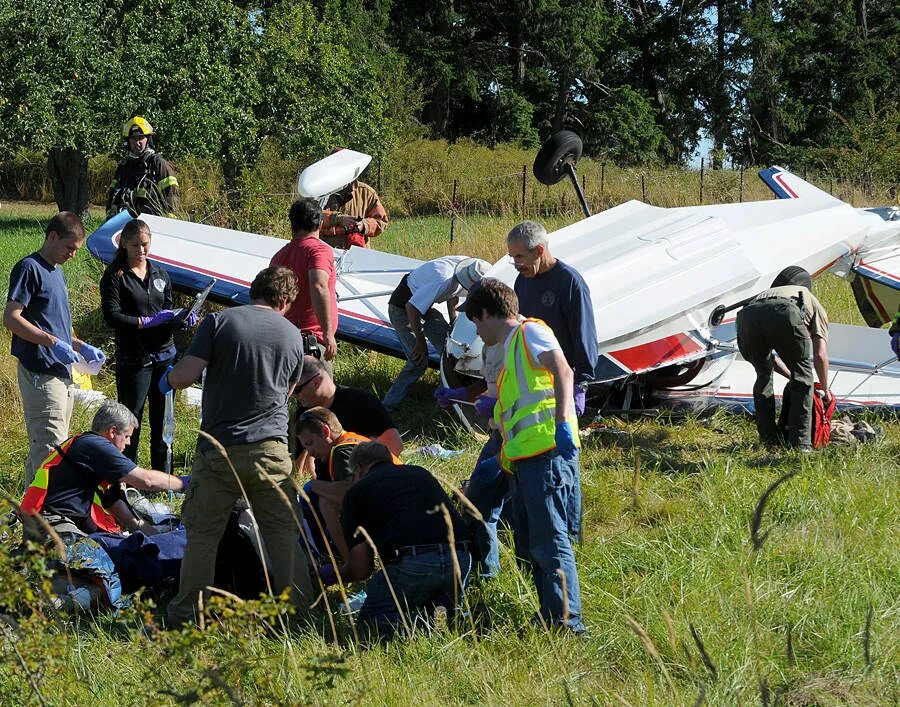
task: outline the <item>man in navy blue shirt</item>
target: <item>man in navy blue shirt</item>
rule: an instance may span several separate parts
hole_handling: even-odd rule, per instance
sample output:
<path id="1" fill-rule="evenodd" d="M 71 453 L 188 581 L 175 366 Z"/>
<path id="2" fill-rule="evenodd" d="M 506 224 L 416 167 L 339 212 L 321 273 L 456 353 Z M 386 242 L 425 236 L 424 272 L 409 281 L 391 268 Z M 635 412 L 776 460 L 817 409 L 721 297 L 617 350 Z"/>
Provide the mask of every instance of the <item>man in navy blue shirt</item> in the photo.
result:
<path id="1" fill-rule="evenodd" d="M 525 221 L 512 228 L 507 237 L 507 249 L 518 275 L 513 286 L 519 302 L 519 313 L 525 317 L 541 319 L 550 327 L 558 341 L 565 357 L 574 372 L 574 398 L 576 415 L 580 418 L 584 414 L 587 385 L 594 380 L 594 371 L 598 357 L 598 340 L 590 291 L 582 276 L 573 268 L 554 257 L 550 251 L 548 235 L 544 226 L 533 221 Z M 580 478 L 577 478 L 571 500 L 569 532 L 577 542 L 581 540 L 581 501 Z"/>
<path id="2" fill-rule="evenodd" d="M 11 354 L 19 359 L 18 378 L 29 442 L 29 450 L 26 465 L 26 485 L 30 484 L 37 469 L 55 446 L 67 438 L 73 402 L 71 364 L 78 360 L 77 351 L 89 362 L 103 361 L 105 357 L 102 351 L 74 337 L 65 277 L 60 266 L 73 257 L 84 241 L 84 230 L 80 218 L 72 212 L 61 212 L 52 218 L 47 227 L 44 242 L 40 250 L 25 257 L 14 266 L 10 274 L 8 295 L 2 322 L 12 334 Z"/>
<path id="3" fill-rule="evenodd" d="M 598 357 L 598 341 L 589 287 L 580 274 L 573 268 L 554 257 L 550 251 L 547 230 L 535 221 L 524 221 L 512 229 L 507 236 L 507 249 L 518 275 L 513 287 L 518 298 L 520 313 L 525 317 L 541 319 L 550 327 L 560 344 L 564 355 L 575 374 L 575 396 L 576 412 L 580 418 L 584 411 L 586 386 L 594 380 L 594 371 Z"/>

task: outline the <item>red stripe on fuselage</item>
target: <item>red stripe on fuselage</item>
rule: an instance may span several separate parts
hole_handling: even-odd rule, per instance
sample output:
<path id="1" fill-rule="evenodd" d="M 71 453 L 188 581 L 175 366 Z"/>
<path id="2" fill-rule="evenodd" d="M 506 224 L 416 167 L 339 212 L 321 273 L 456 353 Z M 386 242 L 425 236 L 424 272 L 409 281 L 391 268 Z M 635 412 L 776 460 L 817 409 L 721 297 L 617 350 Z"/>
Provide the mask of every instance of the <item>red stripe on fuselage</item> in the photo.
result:
<path id="1" fill-rule="evenodd" d="M 696 354 L 705 349 L 698 342 L 686 334 L 680 333 L 650 343 L 607 353 L 608 356 L 632 371 L 640 371 L 655 367 L 669 360 L 679 359 Z"/>

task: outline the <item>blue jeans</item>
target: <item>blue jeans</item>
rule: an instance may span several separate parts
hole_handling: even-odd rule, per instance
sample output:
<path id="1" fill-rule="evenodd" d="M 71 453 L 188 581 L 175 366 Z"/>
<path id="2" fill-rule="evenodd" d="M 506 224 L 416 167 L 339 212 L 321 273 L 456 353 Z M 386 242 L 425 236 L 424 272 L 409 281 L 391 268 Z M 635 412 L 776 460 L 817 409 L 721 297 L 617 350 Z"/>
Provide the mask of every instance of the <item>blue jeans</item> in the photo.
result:
<path id="1" fill-rule="evenodd" d="M 511 483 L 515 522 L 514 528 L 517 556 L 530 567 L 540 603 L 540 615 L 549 626 L 564 625 L 575 631 L 585 631 L 581 618 L 581 602 L 579 582 L 569 533 L 570 525 L 568 514 L 579 477 L 579 455 L 567 462 L 554 450 L 547 453 L 515 462 Z M 564 595 L 567 601 L 568 617 L 564 615 Z M 565 584 L 557 571 L 561 569 L 565 578 Z"/>
<path id="2" fill-rule="evenodd" d="M 388 310 L 389 318 L 397 334 L 407 362 L 384 397 L 383 404 L 389 408 L 397 409 L 414 383 L 420 379 L 426 370 L 428 361 L 421 365 L 412 362 L 412 353 L 416 340 L 410 326 L 406 309 L 395 305 L 389 305 Z M 432 306 L 423 316 L 422 330 L 426 338 L 438 352 L 443 350 L 449 330 L 449 325 L 443 315 Z"/>
<path id="3" fill-rule="evenodd" d="M 501 469 L 495 455 L 500 449 L 500 438 L 498 433 L 494 432 L 482 449 L 478 462 L 466 486 L 466 496 L 482 515 L 483 523 L 473 520 L 476 524 L 474 539 L 480 559 L 478 566 L 478 573 L 480 577 L 493 578 L 498 574 L 500 568 L 499 545 L 497 534 L 499 521 L 502 513 L 505 501 L 509 494 L 509 478 Z"/>
<path id="4" fill-rule="evenodd" d="M 415 620 L 415 615 L 431 605 L 443 604 L 452 610 L 459 604 L 473 562 L 469 551 L 455 550 L 460 569 L 460 583 L 456 579 L 451 552 L 455 551 L 448 545 L 422 546 L 429 550 L 421 554 L 405 555 L 395 562 L 388 561 L 369 581 L 365 589 L 367 597 L 360 611 L 359 620 L 365 624 L 381 638 L 390 638 L 403 623 L 400 611 L 391 593 L 385 574 L 390 581 L 408 623 L 412 625 Z"/>

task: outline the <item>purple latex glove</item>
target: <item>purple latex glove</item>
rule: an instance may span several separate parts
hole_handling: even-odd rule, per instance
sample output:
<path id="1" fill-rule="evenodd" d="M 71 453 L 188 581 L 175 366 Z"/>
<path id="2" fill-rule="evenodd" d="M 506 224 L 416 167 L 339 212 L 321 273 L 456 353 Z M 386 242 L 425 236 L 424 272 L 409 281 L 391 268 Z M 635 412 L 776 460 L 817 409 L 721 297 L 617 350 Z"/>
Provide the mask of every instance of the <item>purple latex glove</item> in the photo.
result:
<path id="1" fill-rule="evenodd" d="M 575 456 L 577 448 L 575 444 L 573 432 L 568 421 L 556 424 L 555 439 L 557 449 L 565 460 L 572 460 Z"/>
<path id="2" fill-rule="evenodd" d="M 51 347 L 51 351 L 58 361 L 64 364 L 70 364 L 77 361 L 78 357 L 71 345 L 67 342 L 61 339 L 57 339 L 56 343 Z"/>
<path id="3" fill-rule="evenodd" d="M 200 320 L 200 316 L 199 312 L 195 311 L 190 311 L 184 321 L 183 326 L 187 328 L 192 328 L 196 326 Z"/>
<path id="4" fill-rule="evenodd" d="M 434 396 L 437 403 L 442 409 L 446 409 L 452 406 L 452 400 L 467 400 L 467 389 L 463 387 L 454 388 L 440 387 L 435 390 Z"/>
<path id="5" fill-rule="evenodd" d="M 319 576 L 326 587 L 337 584 L 337 577 L 335 569 L 333 565 L 328 563 L 321 566 L 319 570 Z"/>
<path id="6" fill-rule="evenodd" d="M 900 332 L 899 332 L 892 335 L 891 340 L 891 348 L 893 352 L 898 358 L 900 361 Z"/>
<path id="7" fill-rule="evenodd" d="M 79 351 L 87 363 L 102 362 L 106 360 L 106 355 L 100 349 L 82 341 Z"/>
<path id="8" fill-rule="evenodd" d="M 182 482 L 183 486 L 181 490 L 182 493 L 185 493 L 188 489 L 191 479 L 191 475 L 186 475 L 179 477 Z"/>
<path id="9" fill-rule="evenodd" d="M 159 381 L 158 386 L 159 391 L 164 394 L 168 394 L 169 392 L 173 391 L 173 387 L 170 384 L 168 380 L 168 376 L 173 367 L 172 365 L 167 367 Z"/>
<path id="10" fill-rule="evenodd" d="M 575 387 L 573 396 L 576 416 L 580 418 L 584 414 L 586 403 L 586 392 L 583 388 Z"/>
<path id="11" fill-rule="evenodd" d="M 164 309 L 150 316 L 139 317 L 139 328 L 149 328 L 158 326 L 169 323 L 175 318 L 176 312 L 170 309 Z"/>
<path id="12" fill-rule="evenodd" d="M 482 394 L 475 402 L 475 410 L 478 415 L 482 417 L 493 417 L 495 406 L 497 402 L 496 398 Z"/>

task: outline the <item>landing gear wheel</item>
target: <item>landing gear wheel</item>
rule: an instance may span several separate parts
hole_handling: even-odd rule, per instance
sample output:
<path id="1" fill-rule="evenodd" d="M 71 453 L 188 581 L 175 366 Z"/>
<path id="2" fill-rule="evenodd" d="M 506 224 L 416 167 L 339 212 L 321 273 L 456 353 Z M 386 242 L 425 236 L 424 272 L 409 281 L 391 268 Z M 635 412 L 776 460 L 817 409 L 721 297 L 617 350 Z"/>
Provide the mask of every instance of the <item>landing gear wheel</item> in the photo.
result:
<path id="1" fill-rule="evenodd" d="M 550 186 L 557 183 L 567 176 L 566 164 L 575 165 L 582 154 L 583 144 L 581 139 L 575 132 L 564 130 L 554 134 L 543 144 L 534 161 L 533 170 L 534 176 L 543 184 Z"/>

